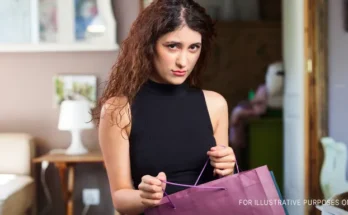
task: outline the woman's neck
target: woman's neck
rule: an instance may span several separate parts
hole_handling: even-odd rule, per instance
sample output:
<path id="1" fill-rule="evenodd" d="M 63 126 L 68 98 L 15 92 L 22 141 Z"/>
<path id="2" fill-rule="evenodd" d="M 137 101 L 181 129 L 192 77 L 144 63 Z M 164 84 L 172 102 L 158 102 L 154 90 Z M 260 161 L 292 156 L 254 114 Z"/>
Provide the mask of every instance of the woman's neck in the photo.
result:
<path id="1" fill-rule="evenodd" d="M 180 84 L 178 85 L 167 83 L 161 83 L 151 79 L 150 77 L 147 82 L 144 85 L 145 89 L 152 93 L 159 95 L 174 96 L 180 95 L 184 95 L 187 91 L 188 89 L 188 85 L 185 83 Z"/>

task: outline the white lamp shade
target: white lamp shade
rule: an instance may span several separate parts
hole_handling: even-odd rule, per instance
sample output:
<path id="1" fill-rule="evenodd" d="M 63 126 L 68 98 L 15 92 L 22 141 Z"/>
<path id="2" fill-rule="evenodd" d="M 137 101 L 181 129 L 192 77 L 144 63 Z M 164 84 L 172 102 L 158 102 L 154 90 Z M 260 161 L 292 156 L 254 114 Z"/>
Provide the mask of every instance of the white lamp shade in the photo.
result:
<path id="1" fill-rule="evenodd" d="M 60 113 L 58 127 L 59 130 L 74 130 L 91 129 L 95 126 L 94 125 L 91 121 L 92 117 L 91 119 L 90 109 L 88 101 L 82 100 L 66 100 L 61 103 L 60 109 Z"/>

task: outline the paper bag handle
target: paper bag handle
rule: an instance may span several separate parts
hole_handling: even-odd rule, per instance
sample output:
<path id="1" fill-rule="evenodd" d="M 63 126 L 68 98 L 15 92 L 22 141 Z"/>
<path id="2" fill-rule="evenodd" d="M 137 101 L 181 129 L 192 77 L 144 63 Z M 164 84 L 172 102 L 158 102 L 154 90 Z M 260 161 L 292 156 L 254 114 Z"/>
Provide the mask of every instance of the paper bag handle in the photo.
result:
<path id="1" fill-rule="evenodd" d="M 205 163 L 205 164 L 200 173 L 200 174 L 197 179 L 194 185 L 197 185 L 204 171 L 205 170 L 208 163 L 210 159 L 208 158 L 206 162 Z M 238 173 L 240 172 L 239 167 L 236 159 L 235 161 L 237 172 Z M 217 145 L 222 147 L 224 148 L 226 147 L 222 145 Z"/>
<path id="2" fill-rule="evenodd" d="M 207 186 L 203 187 L 201 186 L 197 186 L 198 183 L 210 159 L 208 158 L 197 179 L 194 185 L 190 185 L 175 183 L 167 181 L 160 180 L 164 183 L 177 186 L 192 188 L 209 189 L 221 189 L 226 190 L 226 188 L 224 187 L 211 187 Z M 177 208 L 171 200 L 168 194 L 167 194 L 164 189 L 163 191 L 165 195 L 168 199 L 174 209 Z M 239 172 L 239 168 L 237 162 L 238 161 L 235 161 L 237 172 L 238 174 Z M 224 145 L 223 147 L 225 147 Z"/>

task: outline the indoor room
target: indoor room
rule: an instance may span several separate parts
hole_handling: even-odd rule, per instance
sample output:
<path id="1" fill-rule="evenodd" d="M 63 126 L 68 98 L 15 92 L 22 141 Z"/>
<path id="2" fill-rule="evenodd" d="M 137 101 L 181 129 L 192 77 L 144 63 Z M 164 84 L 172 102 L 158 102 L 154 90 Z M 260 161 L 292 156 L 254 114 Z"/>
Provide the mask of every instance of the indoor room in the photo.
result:
<path id="1" fill-rule="evenodd" d="M 219 210 L 243 212 L 254 210 L 267 215 L 272 211 L 279 211 L 276 215 L 319 215 L 334 210 L 343 210 L 324 204 L 327 199 L 348 199 L 339 195 L 347 191 L 347 167 L 336 163 L 347 163 L 345 122 L 347 117 L 344 108 L 346 83 L 345 74 L 346 62 L 345 47 L 347 36 L 347 0 L 196 0 L 216 24 L 217 35 L 202 76 L 202 88 L 217 92 L 227 101 L 228 113 L 227 139 L 225 149 L 233 149 L 229 153 L 238 163 L 238 168 L 233 159 L 230 175 L 217 178 L 218 184 L 235 187 L 238 191 L 218 186 L 213 187 L 205 186 L 206 190 L 219 188 L 219 192 L 199 190 L 197 184 L 183 184 L 190 189 L 165 196 L 165 190 L 160 189 L 164 198 L 145 215 L 163 214 L 177 204 L 193 213 L 204 214 Z M 122 53 L 133 24 L 153 4 L 169 4 L 175 8 L 177 2 L 193 5 L 193 0 L 35 0 L 2 0 L 0 7 L 0 75 L 0 95 L 2 99 L 0 110 L 0 215 L 74 215 L 121 215 L 116 209 L 120 207 L 113 191 L 113 177 L 108 177 L 107 170 L 111 171 L 116 166 L 123 168 L 128 162 L 115 162 L 125 154 L 115 150 L 101 149 L 101 138 L 96 124 L 91 121 L 91 111 L 98 106 L 98 99 L 104 96 L 105 85 Z M 271 201 L 267 193 L 284 204 L 259 206 L 250 200 Z M 223 190 L 228 192 L 228 197 L 223 198 L 218 193 Z M 158 153 L 151 158 L 159 160 L 165 156 Z M 169 123 L 158 126 L 165 130 Z M 201 133 L 193 130 L 190 137 Z M 118 155 L 107 157 L 109 151 Z M 183 127 L 192 122 L 182 121 Z M 146 163 L 150 159 L 143 159 L 139 164 Z M 133 47 L 142 48 L 133 42 Z M 210 195 L 199 195 L 208 191 Z M 149 127 L 141 126 L 140 131 Z M 181 153 L 176 159 L 183 158 Z M 231 183 L 222 182 L 231 179 Z"/>

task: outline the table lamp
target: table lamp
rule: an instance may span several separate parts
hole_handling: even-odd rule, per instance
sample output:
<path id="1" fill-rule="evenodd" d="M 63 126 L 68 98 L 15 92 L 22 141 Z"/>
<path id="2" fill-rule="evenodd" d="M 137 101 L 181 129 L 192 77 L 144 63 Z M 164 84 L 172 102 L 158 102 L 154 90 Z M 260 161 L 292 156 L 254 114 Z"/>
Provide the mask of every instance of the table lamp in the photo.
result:
<path id="1" fill-rule="evenodd" d="M 66 130 L 71 132 L 72 137 L 70 145 L 65 152 L 65 154 L 75 155 L 84 154 L 88 152 L 88 151 L 83 144 L 81 140 L 81 131 L 85 129 L 91 129 L 95 126 L 92 124 L 91 119 L 90 109 L 88 101 L 82 100 L 65 100 L 61 103 L 58 127 L 59 130 Z"/>

